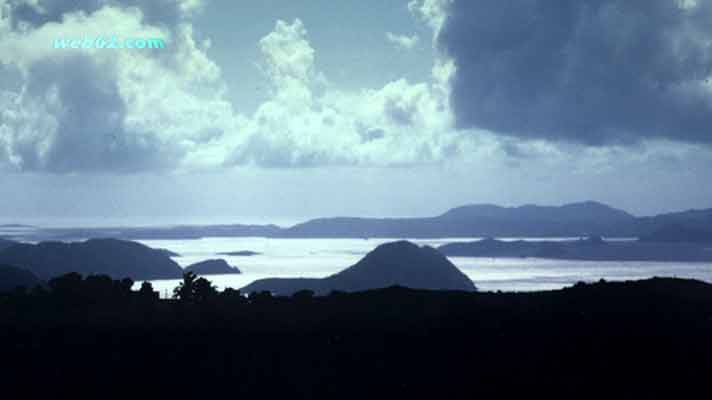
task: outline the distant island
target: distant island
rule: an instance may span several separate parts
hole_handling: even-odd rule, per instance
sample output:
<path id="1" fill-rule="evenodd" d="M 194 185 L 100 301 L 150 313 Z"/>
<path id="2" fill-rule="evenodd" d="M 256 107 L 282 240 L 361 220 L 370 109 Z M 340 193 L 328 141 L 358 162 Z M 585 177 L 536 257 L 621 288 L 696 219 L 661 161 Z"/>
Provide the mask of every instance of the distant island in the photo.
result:
<path id="1" fill-rule="evenodd" d="M 212 259 L 193 264 L 185 268 L 185 272 L 192 272 L 197 275 L 210 275 L 233 274 L 239 274 L 242 272 L 237 268 L 229 265 L 225 260 L 219 259 Z"/>
<path id="2" fill-rule="evenodd" d="M 350 292 L 389 287 L 394 285 L 418 289 L 474 291 L 477 289 L 472 281 L 439 252 L 431 247 L 425 246 L 420 247 L 406 240 L 381 245 L 369 253 L 356 264 L 338 273 L 322 279 L 290 279 L 278 278 L 258 280 L 240 290 L 246 293 L 267 291 L 277 295 L 290 295 L 303 290 L 309 290 L 322 295 L 334 291 Z"/>
<path id="3" fill-rule="evenodd" d="M 461 237 L 577 237 L 595 235 L 610 237 L 641 237 L 650 235 L 664 227 L 674 225 L 701 230 L 709 230 L 712 225 L 712 209 L 677 212 L 648 217 L 636 217 L 626 212 L 598 202 L 588 201 L 558 206 L 527 205 L 516 207 L 504 207 L 488 204 L 475 204 L 454 208 L 438 216 L 421 218 L 360 218 L 350 217 L 318 218 L 288 227 L 281 227 L 274 225 L 219 225 L 152 227 L 60 228 L 36 229 L 22 233 L 24 240 L 34 241 L 51 240 L 61 240 L 90 237 L 95 238 L 113 238 L 129 240 L 162 239 L 197 239 L 209 237 L 323 238 L 428 238 Z M 239 256 L 243 254 L 223 254 Z"/>
<path id="4" fill-rule="evenodd" d="M 227 252 L 216 253 L 219 255 L 228 256 L 233 256 L 248 257 L 260 255 L 262 254 L 254 251 L 244 250 L 243 251 Z"/>
<path id="5" fill-rule="evenodd" d="M 656 261 L 679 262 L 712 262 L 712 249 L 692 243 L 675 243 L 636 241 L 617 241 L 611 242 L 605 241 L 600 237 L 591 237 L 586 239 L 563 241 L 526 241 L 522 240 L 510 241 L 497 240 L 492 238 L 471 242 L 446 244 L 438 247 L 439 252 L 451 257 L 489 257 L 493 258 L 506 257 L 531 257 L 555 259 L 602 261 Z"/>
<path id="6" fill-rule="evenodd" d="M 19 243 L 14 244 L 0 251 L 0 263 L 26 269 L 45 280 L 70 272 L 77 272 L 81 274 L 103 274 L 118 279 L 127 277 L 137 280 L 168 279 L 176 279 L 182 277 L 183 269 L 162 251 L 154 249 L 139 243 L 113 239 L 92 239 L 82 242 L 42 242 L 37 244 Z"/>

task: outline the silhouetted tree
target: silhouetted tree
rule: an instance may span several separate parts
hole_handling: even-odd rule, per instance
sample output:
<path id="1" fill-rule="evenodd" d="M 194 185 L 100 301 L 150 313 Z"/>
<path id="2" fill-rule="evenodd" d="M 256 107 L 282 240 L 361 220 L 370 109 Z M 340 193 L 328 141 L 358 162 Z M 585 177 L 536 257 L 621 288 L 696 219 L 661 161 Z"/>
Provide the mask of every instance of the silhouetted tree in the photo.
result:
<path id="1" fill-rule="evenodd" d="M 119 281 L 118 282 L 119 288 L 121 292 L 125 295 L 129 295 L 134 284 L 134 281 L 130 278 L 127 277 Z"/>
<path id="2" fill-rule="evenodd" d="M 158 293 L 154 291 L 152 284 L 148 281 L 144 281 L 141 286 L 138 292 L 139 297 L 142 301 L 147 302 L 151 302 L 159 299 Z"/>
<path id="3" fill-rule="evenodd" d="M 53 295 L 63 300 L 74 301 L 80 300 L 83 296 L 83 282 L 82 275 L 74 271 L 52 279 L 48 282 Z"/>
<path id="4" fill-rule="evenodd" d="M 273 298 L 272 293 L 268 291 L 262 291 L 260 292 L 251 292 L 248 297 L 249 302 L 253 304 L 257 304 L 267 302 L 272 300 Z"/>
<path id="5" fill-rule="evenodd" d="M 115 299 L 118 295 L 114 281 L 108 275 L 90 275 L 85 278 L 81 289 L 83 297 L 87 300 L 95 301 Z"/>
<path id="6" fill-rule="evenodd" d="M 247 299 L 243 296 L 240 290 L 236 290 L 232 288 L 226 288 L 219 294 L 219 298 L 225 301 L 223 302 L 231 307 L 236 305 L 240 305 L 246 303 Z"/>
<path id="7" fill-rule="evenodd" d="M 240 290 L 236 290 L 232 288 L 228 287 L 222 291 L 221 296 L 227 298 L 242 297 Z"/>
<path id="8" fill-rule="evenodd" d="M 195 281 L 193 286 L 194 290 L 193 297 L 196 302 L 205 302 L 216 297 L 217 297 L 218 293 L 216 287 L 212 285 L 210 281 L 206 279 L 201 277 Z"/>
<path id="9" fill-rule="evenodd" d="M 183 281 L 174 289 L 173 294 L 173 298 L 179 299 L 183 301 L 192 301 L 194 298 L 195 288 L 195 282 L 197 278 L 196 274 L 190 271 L 183 273 Z"/>
<path id="10" fill-rule="evenodd" d="M 22 297 L 26 295 L 27 293 L 27 288 L 24 286 L 16 286 L 12 292 L 12 295 L 16 297 Z"/>
<path id="11" fill-rule="evenodd" d="M 47 295 L 48 293 L 44 286 L 40 285 L 36 285 L 31 289 L 30 294 L 34 297 L 43 297 Z"/>
<path id="12" fill-rule="evenodd" d="M 315 292 L 311 290 L 305 289 L 306 290 L 301 290 L 294 293 L 292 297 L 296 300 L 306 300 L 314 298 Z"/>
<path id="13" fill-rule="evenodd" d="M 210 281 L 204 278 L 198 278 L 196 274 L 191 271 L 189 271 L 183 274 L 183 281 L 174 290 L 174 298 L 178 298 L 182 301 L 195 302 L 204 302 L 217 296 L 218 294 L 217 290 Z"/>
<path id="14" fill-rule="evenodd" d="M 141 286 L 138 292 L 141 294 L 146 295 L 152 295 L 154 292 L 151 282 L 145 281 L 143 282 L 142 282 Z"/>

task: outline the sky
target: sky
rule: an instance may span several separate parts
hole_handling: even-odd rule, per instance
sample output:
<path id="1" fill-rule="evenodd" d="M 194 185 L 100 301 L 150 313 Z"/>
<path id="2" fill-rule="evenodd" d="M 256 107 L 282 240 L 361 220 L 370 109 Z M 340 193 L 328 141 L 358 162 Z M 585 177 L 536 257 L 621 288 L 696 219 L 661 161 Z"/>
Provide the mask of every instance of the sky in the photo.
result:
<path id="1" fill-rule="evenodd" d="M 239 222 L 297 221 L 320 216 L 432 216 L 459 205 L 475 203 L 555 205 L 586 200 L 600 201 L 642 215 L 712 206 L 712 62 L 712 0 L 361 0 L 357 1 L 293 0 L 0 0 L 0 223 L 61 219 L 68 222 L 91 219 L 110 221 Z M 54 48 L 55 39 L 101 37 L 162 38 L 164 49 Z"/>

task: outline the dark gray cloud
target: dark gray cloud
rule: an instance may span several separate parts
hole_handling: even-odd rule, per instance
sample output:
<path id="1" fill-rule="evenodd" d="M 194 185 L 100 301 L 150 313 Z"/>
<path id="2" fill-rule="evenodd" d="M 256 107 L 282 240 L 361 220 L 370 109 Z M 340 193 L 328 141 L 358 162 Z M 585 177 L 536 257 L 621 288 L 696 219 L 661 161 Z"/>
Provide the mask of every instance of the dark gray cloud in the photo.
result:
<path id="1" fill-rule="evenodd" d="M 636 142 L 644 138 L 665 138 L 694 143 L 712 143 L 712 91 L 709 79 L 712 67 L 712 0 L 599 0 L 454 0 L 438 40 L 439 47 L 456 62 L 457 70 L 454 78 L 451 98 L 457 125 L 462 128 L 478 127 L 517 137 L 571 141 L 594 145 Z"/>

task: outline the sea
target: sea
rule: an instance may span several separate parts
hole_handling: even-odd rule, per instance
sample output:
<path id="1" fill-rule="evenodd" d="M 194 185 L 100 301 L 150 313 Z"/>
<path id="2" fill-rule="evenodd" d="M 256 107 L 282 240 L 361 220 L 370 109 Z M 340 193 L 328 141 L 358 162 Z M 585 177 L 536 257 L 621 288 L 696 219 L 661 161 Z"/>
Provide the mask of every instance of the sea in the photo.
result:
<path id="1" fill-rule="evenodd" d="M 219 258 L 240 269 L 243 274 L 235 275 L 214 275 L 207 277 L 220 290 L 230 287 L 238 289 L 258 279 L 274 277 L 290 277 L 321 278 L 340 271 L 354 264 L 380 244 L 402 239 L 284 239 L 249 237 L 215 237 L 211 238 L 184 240 L 140 240 L 150 247 L 167 249 L 180 255 L 173 259 L 183 267 L 200 261 Z M 712 263 L 671 262 L 591 261 L 557 260 L 538 258 L 485 258 L 449 257 L 450 261 L 468 276 L 480 291 L 534 291 L 559 289 L 581 281 L 590 282 L 602 279 L 611 281 L 634 280 L 655 277 L 673 277 L 697 279 L 712 282 Z M 437 246 L 448 243 L 480 240 L 481 238 L 404 239 L 422 245 Z M 157 280 L 150 283 L 164 297 L 169 297 L 180 280 Z M 250 251 L 260 253 L 253 256 L 226 256 L 219 253 Z M 500 238 L 504 240 L 544 240 L 532 238 Z M 578 238 L 547 238 L 546 240 L 569 240 Z"/>
<path id="2" fill-rule="evenodd" d="M 211 237 L 195 239 L 138 240 L 149 247 L 167 249 L 180 255 L 173 259 L 182 267 L 204 260 L 220 258 L 243 271 L 238 275 L 212 275 L 207 278 L 221 290 L 228 287 L 238 289 L 258 279 L 274 277 L 298 277 L 321 278 L 340 271 L 354 264 L 380 244 L 398 240 L 409 240 L 420 245 L 437 246 L 448 243 L 473 241 L 483 239 L 478 237 L 466 238 L 413 239 L 403 238 L 377 239 L 296 239 L 249 237 Z M 450 261 L 468 276 L 480 291 L 533 291 L 561 289 L 581 281 L 588 282 L 604 279 L 610 281 L 635 280 L 653 277 L 674 277 L 698 279 L 712 283 L 712 263 L 674 262 L 591 261 L 559 260 L 536 258 L 483 258 L 449 257 Z M 210 220 L 187 220 L 175 217 L 155 218 L 156 217 L 129 219 L 45 219 L 18 221 L 0 221 L 0 236 L 19 236 L 38 227 L 69 227 L 144 226 L 174 225 L 178 220 L 181 224 L 252 223 L 256 224 L 273 223 L 286 227 L 299 221 L 292 219 L 272 221 L 238 218 L 217 217 Z M 180 280 L 158 280 L 150 282 L 162 297 L 169 297 Z M 570 240 L 579 238 L 497 238 L 501 240 Z M 254 256 L 226 256 L 219 253 L 251 251 L 260 253 Z M 607 239 L 608 240 L 636 240 L 630 239 Z"/>

